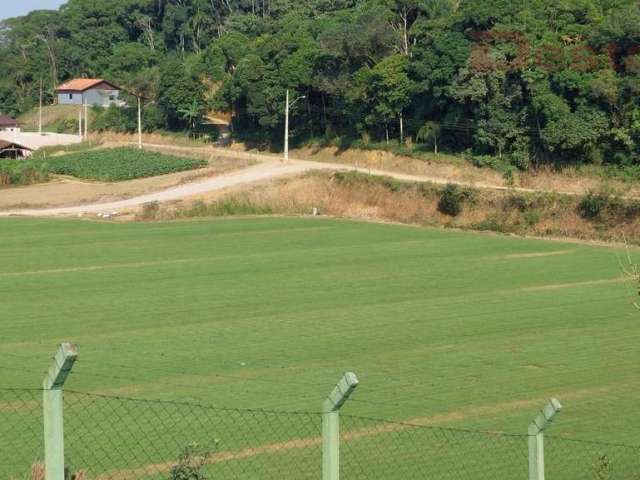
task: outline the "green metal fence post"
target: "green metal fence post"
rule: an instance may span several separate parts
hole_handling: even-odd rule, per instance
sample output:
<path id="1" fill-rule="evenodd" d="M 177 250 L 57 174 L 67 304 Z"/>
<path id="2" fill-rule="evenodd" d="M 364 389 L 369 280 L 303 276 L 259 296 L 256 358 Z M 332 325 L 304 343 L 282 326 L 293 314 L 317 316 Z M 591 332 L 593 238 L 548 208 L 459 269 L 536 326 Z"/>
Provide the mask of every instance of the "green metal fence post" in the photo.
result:
<path id="1" fill-rule="evenodd" d="M 529 425 L 528 429 L 529 467 L 529 480 L 545 480 L 544 452 L 544 445 L 543 432 L 552 421 L 554 417 L 562 408 L 560 403 L 556 398 L 551 398 L 549 402 L 538 414 Z"/>
<path id="2" fill-rule="evenodd" d="M 357 376 L 351 372 L 346 372 L 322 405 L 323 417 L 322 429 L 323 445 L 323 453 L 322 476 L 323 480 L 339 480 L 339 445 L 340 441 L 339 426 L 339 410 L 343 405 L 357 386 L 358 382 Z"/>
<path id="3" fill-rule="evenodd" d="M 44 443 L 45 449 L 45 480 L 65 480 L 64 452 L 63 415 L 63 395 L 62 388 L 77 358 L 77 345 L 68 343 L 64 343 L 59 346 L 43 382 Z"/>

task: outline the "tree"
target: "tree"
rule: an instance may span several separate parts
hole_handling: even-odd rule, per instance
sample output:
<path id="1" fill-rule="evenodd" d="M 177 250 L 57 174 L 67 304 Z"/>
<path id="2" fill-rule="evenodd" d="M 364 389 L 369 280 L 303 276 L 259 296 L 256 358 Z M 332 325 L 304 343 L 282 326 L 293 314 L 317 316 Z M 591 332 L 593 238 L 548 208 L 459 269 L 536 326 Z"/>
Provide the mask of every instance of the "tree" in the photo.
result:
<path id="1" fill-rule="evenodd" d="M 434 154 L 438 155 L 438 140 L 441 134 L 442 129 L 440 123 L 432 121 L 428 121 L 421 127 L 416 136 L 416 140 L 426 142 L 431 142 L 434 148 Z"/>
<path id="2" fill-rule="evenodd" d="M 170 126 L 177 128 L 185 126 L 185 119 L 181 111 L 191 109 L 194 103 L 202 110 L 204 106 L 204 86 L 200 80 L 189 73 L 186 69 L 184 65 L 176 56 L 168 60 L 161 68 L 158 89 L 158 105 L 164 112 L 167 117 Z M 188 121 L 186 125 L 189 126 Z"/>
<path id="3" fill-rule="evenodd" d="M 365 122 L 370 125 L 375 125 L 381 121 L 385 126 L 385 140 L 389 142 L 389 124 L 397 119 L 399 128 L 399 140 L 403 141 L 404 131 L 404 110 L 409 103 L 412 94 L 415 88 L 415 83 L 409 78 L 408 71 L 409 60 L 405 55 L 397 55 L 387 57 L 370 69 L 366 68 L 361 70 L 356 76 L 356 80 L 352 95 L 355 101 L 362 104 L 365 112 Z"/>
<path id="4" fill-rule="evenodd" d="M 403 139 L 407 130 L 437 148 L 446 143 L 453 151 L 495 155 L 524 169 L 532 157 L 536 164 L 587 161 L 627 164 L 640 162 L 640 4 L 635 0 L 322 0 L 216 0 L 68 0 L 60 11 L 37 11 L 25 16 L 0 22 L 0 108 L 4 113 L 21 114 L 38 104 L 40 78 L 45 79 L 45 102 L 53 100 L 56 83 L 74 77 L 105 77 L 137 95 L 158 101 L 147 105 L 144 116 L 164 129 L 193 130 L 193 102 L 204 112 L 205 106 L 230 112 L 235 133 L 257 139 L 267 146 L 281 142 L 282 108 L 286 88 L 305 94 L 306 100 L 297 104 L 291 127 L 303 138 L 321 133 L 328 138 L 366 136 Z M 434 137 L 431 124 L 423 130 L 428 121 L 440 126 L 440 131 Z"/>
<path id="5" fill-rule="evenodd" d="M 181 114 L 181 118 L 188 122 L 190 134 L 195 130 L 197 124 L 202 120 L 203 112 L 203 107 L 195 98 L 190 105 L 183 107 L 179 108 L 177 112 Z"/>

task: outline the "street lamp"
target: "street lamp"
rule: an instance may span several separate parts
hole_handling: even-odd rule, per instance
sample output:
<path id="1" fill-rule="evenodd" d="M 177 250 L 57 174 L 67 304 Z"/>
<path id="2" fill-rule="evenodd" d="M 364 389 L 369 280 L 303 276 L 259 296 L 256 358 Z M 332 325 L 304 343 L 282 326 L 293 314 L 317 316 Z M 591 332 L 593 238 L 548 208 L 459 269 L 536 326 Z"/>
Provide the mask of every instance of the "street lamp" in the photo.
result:
<path id="1" fill-rule="evenodd" d="M 296 102 L 307 97 L 303 95 L 298 97 L 290 103 L 289 98 L 289 91 L 287 88 L 286 93 L 285 118 L 284 146 L 284 160 L 288 162 L 289 156 L 289 112 L 290 108 L 294 106 Z"/>

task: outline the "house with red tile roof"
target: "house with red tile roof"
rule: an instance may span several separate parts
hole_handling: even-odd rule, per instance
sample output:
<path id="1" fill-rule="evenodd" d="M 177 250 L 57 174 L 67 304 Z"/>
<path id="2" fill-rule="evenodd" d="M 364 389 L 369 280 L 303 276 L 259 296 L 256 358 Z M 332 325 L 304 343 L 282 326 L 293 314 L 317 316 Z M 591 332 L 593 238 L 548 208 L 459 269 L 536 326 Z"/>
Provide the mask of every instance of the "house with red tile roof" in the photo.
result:
<path id="1" fill-rule="evenodd" d="M 57 87 L 56 92 L 58 96 L 58 103 L 61 105 L 79 105 L 100 106 L 107 107 L 111 105 L 122 105 L 125 103 L 118 99 L 122 89 L 103 79 L 97 79 L 79 78 L 70 80 Z"/>

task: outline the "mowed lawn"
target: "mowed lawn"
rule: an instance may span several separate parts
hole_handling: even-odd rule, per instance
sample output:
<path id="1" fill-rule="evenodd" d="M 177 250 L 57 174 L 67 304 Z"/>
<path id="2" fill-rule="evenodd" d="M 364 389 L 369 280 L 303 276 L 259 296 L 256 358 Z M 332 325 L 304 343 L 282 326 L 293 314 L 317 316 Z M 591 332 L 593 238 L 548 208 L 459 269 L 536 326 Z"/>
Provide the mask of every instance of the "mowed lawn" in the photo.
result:
<path id="1" fill-rule="evenodd" d="M 625 255 L 621 249 L 442 230 L 323 219 L 264 218 L 252 219 L 117 224 L 86 221 L 14 219 L 0 221 L 0 374 L 4 387 L 38 387 L 57 343 L 70 340 L 80 344 L 80 358 L 66 387 L 73 390 L 121 396 L 190 401 L 223 406 L 316 412 L 342 372 L 353 370 L 362 383 L 344 413 L 382 418 L 423 421 L 431 416 L 433 425 L 521 433 L 549 396 L 556 395 L 566 407 L 552 428 L 555 434 L 585 439 L 637 444 L 640 421 L 639 329 L 640 312 L 631 305 L 637 295 L 631 283 L 622 281 L 619 263 Z"/>

